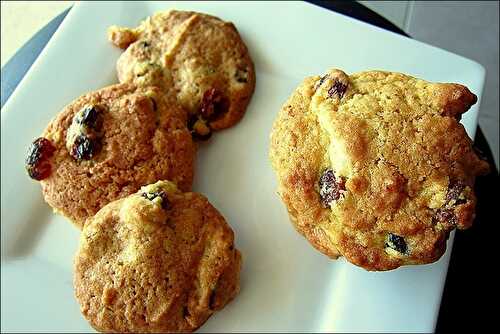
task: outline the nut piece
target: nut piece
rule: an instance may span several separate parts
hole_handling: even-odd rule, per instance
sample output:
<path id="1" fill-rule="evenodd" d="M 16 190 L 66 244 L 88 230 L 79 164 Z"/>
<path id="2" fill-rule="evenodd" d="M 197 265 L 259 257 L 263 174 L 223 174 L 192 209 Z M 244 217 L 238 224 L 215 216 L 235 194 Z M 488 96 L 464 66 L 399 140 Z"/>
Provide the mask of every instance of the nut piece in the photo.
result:
<path id="1" fill-rule="evenodd" d="M 339 200 L 345 191 L 345 179 L 341 177 L 336 177 L 332 169 L 325 169 L 319 180 L 319 192 L 321 200 L 323 207 L 328 208 L 333 201 Z"/>
<path id="2" fill-rule="evenodd" d="M 46 178 L 50 176 L 51 170 L 51 165 L 49 160 L 53 155 L 55 148 L 51 142 L 47 139 L 43 137 L 38 138 L 29 146 L 25 163 L 25 167 L 30 177 L 36 180 L 41 180 Z"/>

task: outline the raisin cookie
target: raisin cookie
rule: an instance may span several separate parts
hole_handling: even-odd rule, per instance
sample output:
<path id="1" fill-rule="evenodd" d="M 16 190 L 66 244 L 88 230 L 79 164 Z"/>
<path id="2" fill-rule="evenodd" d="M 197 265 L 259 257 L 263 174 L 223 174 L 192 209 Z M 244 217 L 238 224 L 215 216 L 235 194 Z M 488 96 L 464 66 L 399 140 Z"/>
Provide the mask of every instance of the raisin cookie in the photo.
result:
<path id="1" fill-rule="evenodd" d="M 451 230 L 468 228 L 472 224 L 476 199 L 473 190 L 475 177 L 488 172 L 488 164 L 478 158 L 459 119 L 476 101 L 476 96 L 461 84 L 431 83 L 402 74 L 378 71 L 363 72 L 349 76 L 335 68 L 325 75 L 306 78 L 284 105 L 273 127 L 271 137 L 270 158 L 279 180 L 279 194 L 286 205 L 295 226 L 318 250 L 333 258 L 343 255 L 349 261 L 368 270 L 390 270 L 402 265 L 431 263 L 438 260 L 445 251 L 447 239 Z"/>
<path id="2" fill-rule="evenodd" d="M 96 330 L 107 332 L 186 332 L 196 330 L 216 311 L 221 309 L 239 293 L 239 279 L 241 255 L 234 245 L 234 233 L 220 213 L 201 194 L 180 192 L 172 182 L 160 181 L 154 184 L 143 187 L 137 193 L 110 203 L 100 210 L 84 227 L 75 261 L 74 287 L 83 315 Z"/>
<path id="3" fill-rule="evenodd" d="M 32 178 L 40 180 L 45 200 L 58 212 L 67 217 L 80 227 L 88 217 L 92 216 L 102 207 L 111 201 L 134 193 L 143 185 L 167 178 L 175 182 L 181 190 L 191 190 L 196 147 L 186 126 L 186 113 L 176 103 L 175 97 L 169 97 L 153 87 L 142 88 L 131 84 L 118 84 L 81 96 L 63 109 L 61 113 L 52 120 L 40 138 L 34 141 L 30 147 L 26 161 L 27 171 Z"/>
<path id="4" fill-rule="evenodd" d="M 196 12 L 170 10 L 170 11 L 157 13 L 143 21 L 137 28 L 110 27 L 108 33 L 110 41 L 115 45 L 126 50 L 116 62 L 119 82 L 133 82 L 140 85 L 154 85 L 160 87 L 165 91 L 174 91 L 180 103 L 189 113 L 189 127 L 196 139 L 209 139 L 212 130 L 219 130 L 232 126 L 242 118 L 255 88 L 255 75 L 254 66 L 247 49 L 233 23 L 223 21 L 216 17 Z"/>

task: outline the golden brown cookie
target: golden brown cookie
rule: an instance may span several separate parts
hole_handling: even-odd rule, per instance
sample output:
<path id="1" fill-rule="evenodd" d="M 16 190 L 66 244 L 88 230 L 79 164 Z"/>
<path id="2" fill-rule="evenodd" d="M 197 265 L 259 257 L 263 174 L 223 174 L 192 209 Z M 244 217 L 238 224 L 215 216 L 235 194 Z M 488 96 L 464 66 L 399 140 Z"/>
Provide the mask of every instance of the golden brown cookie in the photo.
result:
<path id="1" fill-rule="evenodd" d="M 178 184 L 179 188 L 185 191 L 190 190 L 192 184 L 195 152 L 195 146 L 186 125 L 186 114 L 177 104 L 174 97 L 169 97 L 153 87 L 142 88 L 131 84 L 120 84 L 107 87 L 80 97 L 66 107 L 53 119 L 44 132 L 41 139 L 37 139 L 30 148 L 26 162 L 29 175 L 41 181 L 44 198 L 55 210 L 72 220 L 77 226 L 81 227 L 86 218 L 93 216 L 101 207 L 114 200 L 136 192 L 143 185 L 167 178 Z"/>
<path id="2" fill-rule="evenodd" d="M 375 71 L 363 72 L 349 76 L 342 71 L 333 69 L 325 75 L 306 78 L 284 105 L 274 125 L 271 136 L 270 158 L 279 180 L 279 194 L 286 205 L 295 226 L 318 250 L 333 258 L 343 255 L 351 262 L 368 270 L 389 270 L 408 264 L 422 264 L 437 261 L 445 251 L 447 239 L 451 230 L 468 228 L 472 224 L 476 199 L 473 190 L 475 177 L 488 171 L 488 164 L 477 157 L 472 146 L 472 142 L 459 122 L 460 116 L 476 102 L 476 96 L 461 84 L 431 83 L 398 73 Z"/>
<path id="3" fill-rule="evenodd" d="M 239 278 L 241 255 L 234 247 L 234 234 L 220 213 L 201 194 L 180 192 L 172 182 L 161 181 L 141 188 L 137 193 L 108 204 L 86 223 L 81 236 L 80 246 L 75 259 L 75 272 L 74 281 L 75 293 L 84 316 L 96 330 L 107 332 L 188 332 L 200 327 L 214 312 L 221 309 L 236 296 L 239 290 Z"/>
<path id="4" fill-rule="evenodd" d="M 108 34 L 110 41 L 117 46 L 126 50 L 120 57 L 117 63 L 117 71 L 120 82 L 133 82 L 140 85 L 156 85 L 166 91 L 174 91 L 180 103 L 190 114 L 189 125 L 195 138 L 206 139 L 210 136 L 212 130 L 219 130 L 232 126 L 242 118 L 255 88 L 255 75 L 254 66 L 247 49 L 233 23 L 223 21 L 216 17 L 201 13 L 171 10 L 157 13 L 149 17 L 136 28 L 122 28 L 114 26 L 110 27 Z"/>

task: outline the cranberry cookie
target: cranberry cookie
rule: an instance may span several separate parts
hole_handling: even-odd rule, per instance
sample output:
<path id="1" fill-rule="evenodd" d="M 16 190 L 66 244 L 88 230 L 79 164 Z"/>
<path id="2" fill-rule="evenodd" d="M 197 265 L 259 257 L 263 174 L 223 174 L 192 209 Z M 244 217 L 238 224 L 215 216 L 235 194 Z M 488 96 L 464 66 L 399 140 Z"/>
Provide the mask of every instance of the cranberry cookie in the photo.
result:
<path id="1" fill-rule="evenodd" d="M 143 21 L 137 28 L 124 28 L 113 26 L 109 28 L 108 35 L 111 42 L 115 45 L 126 50 L 120 57 L 117 64 L 119 82 L 133 82 L 140 85 L 154 85 L 160 87 L 165 91 L 174 91 L 180 103 L 189 113 L 189 127 L 196 139 L 208 139 L 212 130 L 219 130 L 232 126 L 242 118 L 255 88 L 255 75 L 254 66 L 247 49 L 233 23 L 223 21 L 216 17 L 196 12 L 170 10 L 170 11 L 157 13 Z"/>
<path id="2" fill-rule="evenodd" d="M 167 178 L 177 183 L 180 189 L 187 191 L 191 188 L 194 167 L 195 147 L 186 125 L 186 114 L 177 104 L 174 97 L 169 97 L 153 87 L 142 88 L 131 84 L 118 84 L 82 96 L 67 106 L 47 127 L 41 138 L 34 141 L 29 150 L 26 162 L 27 171 L 32 178 L 40 180 L 45 200 L 58 212 L 72 220 L 80 228 L 86 219 L 92 216 L 102 207 L 111 201 L 134 193 L 143 185 Z"/>
<path id="3" fill-rule="evenodd" d="M 368 270 L 390 270 L 402 265 L 431 263 L 438 260 L 445 251 L 447 239 L 451 230 L 468 228 L 472 224 L 476 199 L 473 190 L 475 177 L 488 171 L 487 163 L 479 159 L 472 148 L 472 142 L 459 122 L 460 118 L 476 101 L 476 97 L 464 85 L 426 82 L 403 74 L 377 71 L 363 72 L 349 76 L 335 68 L 324 75 L 306 78 L 284 105 L 274 125 L 271 136 L 270 159 L 279 179 L 279 194 L 286 205 L 295 226 L 317 249 L 331 257 L 345 256 L 347 260 Z"/>
<path id="4" fill-rule="evenodd" d="M 100 210 L 84 227 L 75 261 L 74 287 L 83 315 L 95 329 L 104 332 L 185 332 L 194 330 L 199 327 L 216 311 L 221 309 L 236 296 L 239 290 L 239 279 L 241 256 L 234 246 L 234 234 L 220 213 L 201 194 L 180 192 L 173 183 L 161 181 L 141 188 L 137 193 L 110 203 Z"/>

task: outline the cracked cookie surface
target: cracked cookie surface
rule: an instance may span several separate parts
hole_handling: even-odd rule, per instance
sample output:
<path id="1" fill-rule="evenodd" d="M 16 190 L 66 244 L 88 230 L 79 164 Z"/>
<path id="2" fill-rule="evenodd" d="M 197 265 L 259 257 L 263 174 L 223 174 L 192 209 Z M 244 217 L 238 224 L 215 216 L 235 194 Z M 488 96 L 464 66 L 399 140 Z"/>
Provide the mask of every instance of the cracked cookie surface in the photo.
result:
<path id="1" fill-rule="evenodd" d="M 473 150 L 472 142 L 459 122 L 462 113 L 466 112 L 476 101 L 476 97 L 463 85 L 427 82 L 403 74 L 378 71 L 361 72 L 350 76 L 334 68 L 324 75 L 306 78 L 284 105 L 274 124 L 271 136 L 270 158 L 279 182 L 278 191 L 288 210 L 295 227 L 320 251 L 333 258 L 343 255 L 351 262 L 368 270 L 389 270 L 408 264 L 422 264 L 437 261 L 445 251 L 450 230 L 467 228 L 472 224 L 476 199 L 473 190 L 475 177 L 488 171 L 487 163 L 479 159 Z"/>
<path id="2" fill-rule="evenodd" d="M 236 296 L 239 290 L 239 279 L 241 255 L 234 245 L 234 233 L 219 212 L 201 194 L 180 192 L 172 182 L 160 181 L 154 184 L 142 187 L 137 193 L 108 204 L 89 220 L 82 231 L 79 249 L 75 258 L 74 288 L 83 314 L 95 329 L 105 332 L 188 332 L 200 327 L 214 312 L 221 309 Z"/>
<path id="3" fill-rule="evenodd" d="M 80 227 L 103 206 L 111 201 L 134 193 L 143 185 L 167 178 L 177 183 L 180 189 L 187 191 L 191 189 L 196 148 L 185 124 L 186 118 L 185 112 L 177 104 L 174 97 L 168 97 L 153 87 L 138 87 L 132 84 L 117 84 L 81 96 L 66 107 L 53 119 L 42 135 L 53 147 L 50 157 L 46 157 L 42 162 L 50 167 L 44 168 L 43 172 L 49 170 L 41 181 L 44 198 L 57 212 L 63 214 Z M 36 170 L 35 166 L 30 166 L 29 171 Z M 30 158 L 31 163 L 38 162 Z"/>
<path id="4" fill-rule="evenodd" d="M 206 140 L 210 130 L 219 130 L 232 126 L 242 118 L 255 88 L 255 73 L 254 66 L 247 49 L 234 25 L 230 22 L 223 21 L 216 17 L 196 12 L 171 10 L 157 13 L 146 19 L 136 28 L 110 27 L 108 37 L 113 44 L 126 50 L 117 61 L 117 71 L 120 82 L 133 82 L 140 85 L 155 85 L 166 91 L 174 91 L 180 104 L 189 112 L 193 133 Z"/>

